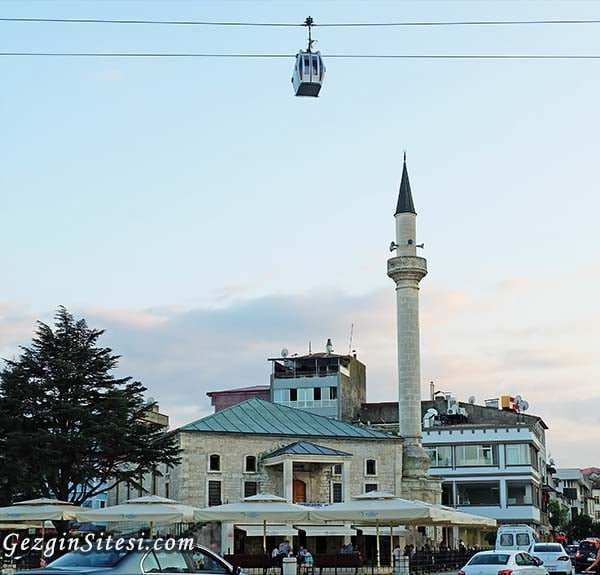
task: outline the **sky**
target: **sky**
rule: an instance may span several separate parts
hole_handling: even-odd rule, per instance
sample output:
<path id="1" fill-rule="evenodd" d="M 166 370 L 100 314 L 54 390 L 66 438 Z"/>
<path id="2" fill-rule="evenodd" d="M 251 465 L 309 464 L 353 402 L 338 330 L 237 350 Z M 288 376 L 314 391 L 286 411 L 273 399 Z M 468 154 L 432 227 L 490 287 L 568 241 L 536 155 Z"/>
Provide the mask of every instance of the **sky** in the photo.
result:
<path id="1" fill-rule="evenodd" d="M 598 184 L 600 61 L 327 60 L 327 54 L 600 54 L 600 24 L 490 27 L 314 28 L 328 71 L 319 99 L 294 98 L 290 81 L 294 57 L 269 60 L 0 57 L 0 157 L 2 280 L 0 287 L 0 357 L 12 358 L 30 341 L 37 320 L 50 321 L 59 304 L 106 332 L 102 341 L 122 356 L 120 371 L 142 381 L 175 427 L 212 412 L 206 391 L 268 383 L 269 358 L 286 346 L 291 353 L 322 349 L 330 336 L 337 352 L 347 352 L 353 324 L 353 348 L 366 364 L 368 401 L 396 400 L 395 289 L 385 270 L 405 149 L 418 218 L 418 242 L 424 242 L 430 272 L 421 285 L 422 391 L 426 398 L 430 382 L 461 400 L 521 394 L 547 423 L 549 452 L 560 468 L 599 465 L 600 446 L 585 439 L 599 435 L 600 260 L 598 254 L 600 197 Z M 319 1 L 1 1 L 0 17 L 302 22 L 309 14 L 318 22 L 529 19 L 600 19 L 600 3 L 588 1 Z M 294 53 L 306 44 L 306 29 L 0 22 L 0 51 Z"/>

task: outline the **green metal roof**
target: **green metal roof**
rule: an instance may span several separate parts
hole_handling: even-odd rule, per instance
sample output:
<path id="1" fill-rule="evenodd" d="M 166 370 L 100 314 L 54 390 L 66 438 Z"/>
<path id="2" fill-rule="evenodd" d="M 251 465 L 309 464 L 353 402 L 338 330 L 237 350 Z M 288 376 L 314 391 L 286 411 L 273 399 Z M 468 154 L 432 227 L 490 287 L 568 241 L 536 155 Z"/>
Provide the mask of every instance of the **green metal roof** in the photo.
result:
<path id="1" fill-rule="evenodd" d="M 350 456 L 351 454 L 327 447 L 317 445 L 313 443 L 305 441 L 299 441 L 278 449 L 265 456 L 265 458 L 270 458 L 282 455 L 316 455 L 339 456 Z"/>
<path id="2" fill-rule="evenodd" d="M 180 431 L 198 431 L 203 432 L 292 436 L 381 439 L 392 439 L 391 435 L 365 427 L 347 423 L 310 413 L 306 411 L 273 403 L 256 398 L 252 398 L 246 401 L 227 408 L 179 428 Z"/>

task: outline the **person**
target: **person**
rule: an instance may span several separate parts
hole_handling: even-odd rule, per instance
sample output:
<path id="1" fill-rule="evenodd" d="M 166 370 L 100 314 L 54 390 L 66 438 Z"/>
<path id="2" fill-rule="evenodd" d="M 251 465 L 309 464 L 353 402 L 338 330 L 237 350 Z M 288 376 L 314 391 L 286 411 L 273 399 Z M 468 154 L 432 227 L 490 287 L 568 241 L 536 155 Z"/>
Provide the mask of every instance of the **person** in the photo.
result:
<path id="1" fill-rule="evenodd" d="M 290 540 L 284 540 L 284 541 L 280 543 L 278 548 L 279 550 L 279 554 L 285 556 L 289 556 L 290 550 L 291 552 L 291 547 L 289 541 Z"/>
<path id="2" fill-rule="evenodd" d="M 399 564 L 400 560 L 402 556 L 402 551 L 399 544 L 396 544 L 396 545 L 393 550 L 393 560 L 395 565 Z"/>
<path id="3" fill-rule="evenodd" d="M 278 546 L 275 546 L 272 551 L 271 556 L 273 558 L 277 558 L 279 554 L 279 550 Z"/>
<path id="4" fill-rule="evenodd" d="M 596 543 L 597 551 L 596 557 L 593 563 L 586 568 L 583 572 L 584 573 L 588 573 L 595 572 L 600 574 L 600 543 Z"/>
<path id="5" fill-rule="evenodd" d="M 297 554 L 297 564 L 300 565 L 304 564 L 306 551 L 303 546 L 300 546 L 300 547 Z"/>
<path id="6" fill-rule="evenodd" d="M 308 549 L 306 549 L 304 555 L 304 565 L 308 566 L 312 566 L 314 562 L 314 559 L 312 555 Z"/>

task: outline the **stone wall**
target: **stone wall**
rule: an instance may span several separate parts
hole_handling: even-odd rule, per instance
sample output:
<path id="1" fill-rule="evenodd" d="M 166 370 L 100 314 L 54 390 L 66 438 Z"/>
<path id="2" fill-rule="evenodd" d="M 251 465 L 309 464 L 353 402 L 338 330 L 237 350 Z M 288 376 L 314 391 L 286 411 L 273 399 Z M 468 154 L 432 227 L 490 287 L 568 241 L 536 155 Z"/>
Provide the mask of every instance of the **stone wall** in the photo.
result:
<path id="1" fill-rule="evenodd" d="M 242 435 L 194 432 L 180 432 L 178 436 L 182 451 L 181 464 L 172 469 L 168 475 L 159 479 L 158 495 L 165 496 L 165 483 L 169 483 L 169 497 L 201 508 L 208 504 L 207 486 L 209 480 L 221 481 L 223 502 L 235 502 L 242 499 L 244 481 L 257 481 L 259 490 L 283 496 L 283 484 L 281 466 L 264 466 L 264 456 L 277 449 L 299 440 L 299 437 L 246 436 Z M 378 489 L 400 494 L 401 490 L 400 479 L 402 475 L 402 439 L 394 436 L 386 440 L 314 438 L 308 439 L 319 445 L 352 454 L 348 460 L 350 467 L 350 495 L 357 495 L 365 491 L 365 483 L 377 483 Z M 329 500 L 331 473 L 327 466 L 316 466 L 309 471 L 295 472 L 294 477 L 307 481 L 307 498 L 319 501 Z M 244 470 L 245 455 L 257 456 L 257 473 L 247 473 Z M 208 471 L 209 457 L 213 453 L 221 456 L 221 472 Z M 377 463 L 377 476 L 365 476 L 365 459 L 375 459 Z"/>

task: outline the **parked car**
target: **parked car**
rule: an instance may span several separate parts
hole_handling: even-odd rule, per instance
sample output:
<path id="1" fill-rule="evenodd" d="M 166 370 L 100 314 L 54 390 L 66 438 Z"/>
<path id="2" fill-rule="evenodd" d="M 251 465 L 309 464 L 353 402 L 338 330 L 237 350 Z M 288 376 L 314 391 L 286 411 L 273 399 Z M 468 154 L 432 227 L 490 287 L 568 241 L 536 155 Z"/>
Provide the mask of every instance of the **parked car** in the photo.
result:
<path id="1" fill-rule="evenodd" d="M 559 543 L 536 543 L 530 547 L 529 553 L 534 557 L 537 557 L 543 561 L 543 564 L 550 574 L 572 575 L 574 571 L 570 558 L 563 546 Z"/>
<path id="2" fill-rule="evenodd" d="M 565 548 L 567 553 L 569 556 L 573 565 L 575 565 L 576 554 L 578 550 L 578 545 L 567 545 Z"/>
<path id="3" fill-rule="evenodd" d="M 125 575 L 193 573 L 228 575 L 243 575 L 240 569 L 235 567 L 216 554 L 201 546 L 195 546 L 193 550 L 181 551 L 142 551 L 138 550 L 128 551 L 120 551 L 95 548 L 88 552 L 75 551 L 67 553 L 54 561 L 45 568 L 16 572 L 21 575 L 75 575 L 82 574 L 91 575 L 96 573 L 104 575 Z M 151 546 L 153 541 L 146 542 Z"/>
<path id="4" fill-rule="evenodd" d="M 533 557 L 529 553 L 522 551 L 499 551 L 495 550 L 476 553 L 459 572 L 458 575 L 548 575 L 548 571 L 543 565 L 542 561 Z"/>
<path id="5" fill-rule="evenodd" d="M 578 573 L 586 569 L 594 561 L 598 551 L 598 545 L 600 544 L 600 540 L 596 539 L 587 539 L 580 541 L 575 558 L 575 571 Z"/>

